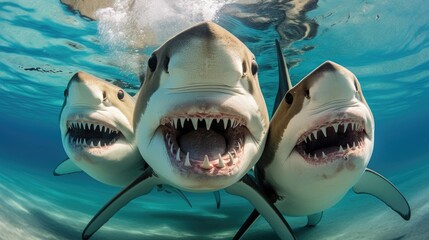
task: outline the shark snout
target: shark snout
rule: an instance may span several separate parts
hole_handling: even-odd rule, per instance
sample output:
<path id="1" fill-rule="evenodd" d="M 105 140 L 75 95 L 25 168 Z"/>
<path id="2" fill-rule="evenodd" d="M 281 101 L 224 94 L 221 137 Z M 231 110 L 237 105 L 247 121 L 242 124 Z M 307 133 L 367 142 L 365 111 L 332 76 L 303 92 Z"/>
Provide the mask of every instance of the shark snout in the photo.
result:
<path id="1" fill-rule="evenodd" d="M 78 106 L 82 105 L 83 106 L 97 106 L 101 104 L 103 100 L 104 96 L 103 97 L 103 92 L 100 88 L 92 85 L 94 84 L 89 81 L 85 80 L 83 75 L 87 74 L 80 72 L 73 76 L 70 82 L 67 90 L 68 92 L 68 105 Z"/>
<path id="2" fill-rule="evenodd" d="M 321 65 L 319 69 L 324 70 L 319 73 L 321 75 L 317 79 L 309 89 L 309 93 L 312 101 L 317 102 L 321 104 L 326 104 L 332 102 L 346 102 L 353 101 L 356 97 L 358 91 L 356 83 L 356 79 L 355 75 L 345 68 L 333 62 L 328 61 Z"/>

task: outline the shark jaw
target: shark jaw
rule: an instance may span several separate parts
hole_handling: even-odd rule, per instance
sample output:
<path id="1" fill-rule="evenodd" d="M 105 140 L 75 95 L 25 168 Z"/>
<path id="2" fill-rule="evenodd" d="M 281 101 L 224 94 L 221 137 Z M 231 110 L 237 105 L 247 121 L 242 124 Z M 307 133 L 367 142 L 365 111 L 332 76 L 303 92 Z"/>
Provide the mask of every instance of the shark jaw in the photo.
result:
<path id="1" fill-rule="evenodd" d="M 139 128 L 137 128 L 136 135 L 140 151 L 148 161 L 155 158 L 156 162 L 149 163 L 156 173 L 167 180 L 172 185 L 186 190 L 197 191 L 208 191 L 220 189 L 228 186 L 237 181 L 254 165 L 261 155 L 266 136 L 261 120 L 251 119 L 241 111 L 235 111 L 231 108 L 223 108 L 214 103 L 208 109 L 200 106 L 180 107 L 173 107 L 174 111 L 166 111 L 156 125 L 153 136 L 147 136 L 148 142 L 146 143 L 140 139 Z M 218 96 L 221 100 L 223 96 Z M 145 126 L 150 124 L 141 124 Z"/>
<path id="2" fill-rule="evenodd" d="M 241 162 L 241 157 L 244 151 L 244 142 L 248 131 L 244 121 L 240 117 L 231 115 L 223 114 L 196 113 L 186 115 L 164 117 L 160 127 L 164 137 L 165 145 L 168 150 L 171 163 L 178 171 L 184 174 L 193 172 L 202 175 L 230 175 L 235 173 Z"/>
<path id="3" fill-rule="evenodd" d="M 65 135 L 65 140 L 68 144 L 68 149 L 77 153 L 98 156 L 96 155 L 102 156 L 109 151 L 114 150 L 119 144 L 127 141 L 123 133 L 111 124 L 99 119 L 74 117 L 66 122 L 67 128 L 67 132 Z"/>
<path id="4" fill-rule="evenodd" d="M 345 113 L 337 114 L 342 117 L 327 119 L 319 124 L 301 134 L 294 149 L 306 162 L 313 165 L 326 164 L 339 160 L 346 161 L 358 158 L 366 150 L 369 137 L 366 132 L 364 119 L 354 116 L 350 117 Z"/>

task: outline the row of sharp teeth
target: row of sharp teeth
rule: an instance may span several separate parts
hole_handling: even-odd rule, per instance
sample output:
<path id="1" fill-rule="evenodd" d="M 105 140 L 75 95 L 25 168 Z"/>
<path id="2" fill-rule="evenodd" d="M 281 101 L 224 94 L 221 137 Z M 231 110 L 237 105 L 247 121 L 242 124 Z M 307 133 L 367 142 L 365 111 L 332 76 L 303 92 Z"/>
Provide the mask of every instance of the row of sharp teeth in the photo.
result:
<path id="1" fill-rule="evenodd" d="M 120 132 L 116 130 L 112 130 L 111 128 L 98 124 L 93 123 L 75 122 L 68 122 L 68 126 L 67 124 L 68 129 L 76 129 L 89 130 L 102 132 L 110 134 L 112 133 L 117 134 Z"/>
<path id="2" fill-rule="evenodd" d="M 341 144 L 339 147 L 338 153 L 343 153 L 347 151 L 354 150 L 357 148 L 355 147 L 360 147 L 361 145 L 361 143 L 358 143 L 356 146 L 356 142 L 353 141 L 353 145 L 350 147 L 348 143 L 345 150 L 342 146 Z M 322 154 L 321 158 L 325 158 L 327 156 L 322 150 Z M 316 155 L 315 153 L 313 158 L 316 160 L 318 160 L 317 153 Z M 308 158 L 312 158 L 311 154 L 309 152 L 308 154 Z"/>
<path id="3" fill-rule="evenodd" d="M 87 142 L 86 138 L 70 138 L 70 142 L 74 143 L 74 144 L 83 146 L 84 147 L 102 147 L 101 140 L 88 140 Z M 113 139 L 110 143 L 104 143 L 103 146 L 105 146 L 112 145 L 114 141 Z M 97 143 L 93 144 L 95 143 L 93 142 L 99 142 Z"/>
<path id="4" fill-rule="evenodd" d="M 206 117 L 202 118 L 194 117 L 175 117 L 171 119 L 170 118 L 169 122 L 173 127 L 177 129 L 179 125 L 179 123 L 182 127 L 185 125 L 185 121 L 191 121 L 194 128 L 196 131 L 198 128 L 198 122 L 200 121 L 204 123 L 205 123 L 207 131 L 208 129 L 209 131 L 211 126 L 214 119 L 218 124 L 222 119 L 224 128 L 226 130 L 228 125 L 233 128 L 235 128 L 239 126 L 244 125 L 242 121 L 234 119 L 224 118 L 214 118 Z"/>
<path id="5" fill-rule="evenodd" d="M 165 136 L 167 137 L 168 145 L 170 148 L 170 153 L 175 156 L 175 160 L 179 162 L 183 161 L 184 159 L 184 166 L 188 167 L 192 167 L 188 151 L 185 156 L 181 155 L 181 148 L 179 147 L 176 152 L 175 154 L 174 149 L 174 145 L 170 138 L 168 134 Z M 219 152 L 217 162 L 215 163 L 217 168 L 221 168 L 225 167 L 225 163 L 229 161 L 229 165 L 232 165 L 236 163 L 238 154 L 236 149 L 234 148 L 233 147 L 232 152 L 228 152 L 228 154 L 227 159 L 223 159 L 221 154 Z M 213 168 L 214 166 L 210 161 L 208 155 L 205 155 L 204 158 L 203 163 L 199 166 L 203 169 L 208 170 Z M 240 143 L 243 140 L 239 139 L 236 147 L 237 147 L 239 151 L 242 147 Z"/>
<path id="6" fill-rule="evenodd" d="M 360 131 L 364 129 L 359 123 L 351 123 L 347 122 L 345 123 L 335 123 L 330 126 L 321 127 L 321 128 L 314 131 L 304 138 L 305 143 L 312 140 L 312 139 L 317 140 L 317 134 L 320 130 L 322 132 L 324 137 L 327 137 L 327 128 L 329 127 L 333 127 L 336 134 L 338 131 L 339 125 L 344 125 L 343 132 L 344 133 L 346 132 L 349 124 L 351 125 L 351 130 L 354 131 Z"/>

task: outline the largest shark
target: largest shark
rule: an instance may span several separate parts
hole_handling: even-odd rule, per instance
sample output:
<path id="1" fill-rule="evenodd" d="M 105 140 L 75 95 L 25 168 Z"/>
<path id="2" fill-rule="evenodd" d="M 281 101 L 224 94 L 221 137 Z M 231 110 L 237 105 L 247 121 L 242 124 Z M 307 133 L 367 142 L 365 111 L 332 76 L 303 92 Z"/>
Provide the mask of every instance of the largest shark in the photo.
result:
<path id="1" fill-rule="evenodd" d="M 153 53 L 148 62 L 147 74 L 136 103 L 134 114 L 134 123 L 137 145 L 141 154 L 150 166 L 143 174 L 105 205 L 90 222 L 81 237 L 87 239 L 121 208 L 134 198 L 146 194 L 159 184 L 167 184 L 183 190 L 194 192 L 209 192 L 224 189 L 229 193 L 242 196 L 249 200 L 267 220 L 279 236 L 286 239 L 293 239 L 289 226 L 282 216 L 259 189 L 247 173 L 260 157 L 264 148 L 269 125 L 268 112 L 259 86 L 257 74 L 258 66 L 252 53 L 241 41 L 220 26 L 210 22 L 205 22 L 187 29 L 169 40 Z"/>
<path id="2" fill-rule="evenodd" d="M 290 216 L 308 216 L 308 226 L 315 226 L 321 219 L 324 210 L 331 207 L 341 200 L 348 190 L 352 189 L 357 193 L 364 193 L 372 195 L 380 199 L 400 215 L 403 219 L 408 220 L 411 215 L 410 207 L 407 201 L 394 185 L 381 175 L 367 168 L 374 146 L 374 119 L 370 109 L 364 97 L 358 80 L 352 72 L 338 64 L 328 61 L 318 67 L 293 87 L 288 72 L 281 50 L 279 42 L 276 42 L 279 64 L 279 89 L 274 108 L 276 110 L 271 121 L 269 134 L 264 152 L 260 160 L 255 167 L 255 173 L 258 182 L 275 205 L 281 212 Z M 234 238 L 240 238 L 260 214 L 255 209 Z"/>

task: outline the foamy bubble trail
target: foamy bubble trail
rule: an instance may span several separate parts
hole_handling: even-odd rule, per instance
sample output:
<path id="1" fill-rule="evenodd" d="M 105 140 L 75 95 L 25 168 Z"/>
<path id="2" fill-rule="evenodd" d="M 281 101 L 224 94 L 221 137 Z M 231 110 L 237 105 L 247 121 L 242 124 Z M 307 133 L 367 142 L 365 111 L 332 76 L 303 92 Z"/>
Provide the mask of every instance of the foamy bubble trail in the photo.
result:
<path id="1" fill-rule="evenodd" d="M 226 4 L 230 3 L 234 0 L 178 0 L 174 1 L 166 0 L 116 0 L 112 7 L 104 8 L 97 11 L 98 27 L 100 38 L 102 42 L 109 50 L 115 59 L 115 63 L 125 70 L 141 75 L 144 71 L 144 67 L 145 59 L 152 49 L 158 46 L 171 37 L 183 30 L 193 25 L 202 21 L 214 21 L 216 22 L 219 10 Z"/>

